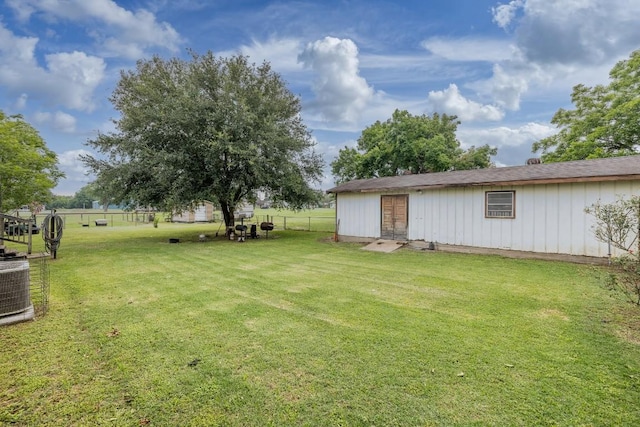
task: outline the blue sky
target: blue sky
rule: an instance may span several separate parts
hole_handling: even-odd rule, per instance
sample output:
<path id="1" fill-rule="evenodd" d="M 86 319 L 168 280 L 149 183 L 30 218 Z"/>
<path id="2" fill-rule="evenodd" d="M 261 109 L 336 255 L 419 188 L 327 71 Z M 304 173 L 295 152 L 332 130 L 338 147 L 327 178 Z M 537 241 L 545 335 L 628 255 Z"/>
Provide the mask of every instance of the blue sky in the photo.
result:
<path id="1" fill-rule="evenodd" d="M 188 48 L 202 54 L 209 50 L 222 57 L 242 53 L 258 64 L 266 59 L 302 100 L 304 119 L 328 165 L 343 146 L 354 146 L 362 130 L 377 120 L 386 121 L 395 109 L 405 109 L 414 114 L 446 113 L 459 115 L 458 138 L 464 146 L 489 144 L 499 149 L 493 160 L 498 166 L 523 164 L 531 156 L 531 143 L 557 132 L 549 122 L 558 108 L 571 108 L 570 95 L 574 84 L 607 84 L 610 67 L 640 47 L 640 0 L 418 0 L 396 1 L 363 0 L 323 1 L 177 0 L 0 0 L 0 108 L 7 114 L 20 114 L 39 131 L 49 147 L 58 154 L 60 165 L 67 176 L 54 191 L 58 194 L 72 194 L 91 180 L 76 157 L 90 150 L 84 143 L 98 133 L 114 130 L 110 120 L 118 117 L 108 100 L 118 80 L 120 70 L 134 68 L 136 60 L 153 56 L 188 58 Z M 328 170 L 321 188 L 332 187 L 333 181 Z"/>

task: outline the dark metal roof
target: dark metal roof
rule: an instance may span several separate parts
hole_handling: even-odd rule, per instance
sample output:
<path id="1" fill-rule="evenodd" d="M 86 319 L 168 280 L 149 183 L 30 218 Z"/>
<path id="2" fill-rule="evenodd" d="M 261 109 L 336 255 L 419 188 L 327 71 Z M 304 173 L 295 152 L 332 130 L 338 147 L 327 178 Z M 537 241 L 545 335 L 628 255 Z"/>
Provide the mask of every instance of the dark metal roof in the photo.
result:
<path id="1" fill-rule="evenodd" d="M 487 186 L 543 184 L 570 182 L 616 181 L 625 180 L 640 180 L 640 155 L 631 156 L 530 165 L 421 174 L 354 180 L 335 187 L 326 192 L 331 193 L 358 192 L 370 192 L 416 190 L 451 187 Z"/>

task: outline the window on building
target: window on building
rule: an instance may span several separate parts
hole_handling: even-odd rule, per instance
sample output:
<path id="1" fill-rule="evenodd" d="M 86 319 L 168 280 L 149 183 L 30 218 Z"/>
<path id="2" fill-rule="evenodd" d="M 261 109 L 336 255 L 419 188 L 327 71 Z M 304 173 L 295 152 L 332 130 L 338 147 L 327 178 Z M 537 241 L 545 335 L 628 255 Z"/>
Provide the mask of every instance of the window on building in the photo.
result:
<path id="1" fill-rule="evenodd" d="M 494 191 L 492 192 L 486 192 L 486 205 L 485 216 L 488 218 L 515 218 L 515 191 Z"/>

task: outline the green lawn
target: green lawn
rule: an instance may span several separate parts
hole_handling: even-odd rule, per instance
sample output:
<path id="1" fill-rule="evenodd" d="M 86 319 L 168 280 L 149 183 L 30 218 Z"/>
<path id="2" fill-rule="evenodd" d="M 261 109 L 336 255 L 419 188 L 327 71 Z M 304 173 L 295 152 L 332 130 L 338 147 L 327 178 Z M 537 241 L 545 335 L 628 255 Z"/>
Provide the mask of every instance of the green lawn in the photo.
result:
<path id="1" fill-rule="evenodd" d="M 329 233 L 277 231 L 264 238 L 241 243 L 213 238 L 218 224 L 194 225 L 161 223 L 157 229 L 151 225 L 95 227 L 68 226 L 56 260 L 51 262 L 51 295 L 49 313 L 36 321 L 0 328 L 0 425 L 225 426 L 271 426 L 580 425 L 640 425 L 640 311 L 598 283 L 593 266 L 403 249 L 389 255 L 362 251 L 359 245 L 331 242 Z M 199 233 L 209 235 L 207 242 L 198 242 Z M 168 238 L 180 238 L 180 244 L 168 244 Z"/>

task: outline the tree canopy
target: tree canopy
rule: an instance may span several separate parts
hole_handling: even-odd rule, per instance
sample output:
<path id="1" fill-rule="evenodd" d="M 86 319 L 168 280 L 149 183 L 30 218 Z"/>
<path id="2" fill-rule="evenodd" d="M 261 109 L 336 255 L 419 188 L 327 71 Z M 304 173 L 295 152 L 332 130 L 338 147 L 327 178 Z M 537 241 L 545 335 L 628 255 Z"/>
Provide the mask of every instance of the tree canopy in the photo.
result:
<path id="1" fill-rule="evenodd" d="M 457 127 L 460 123 L 456 116 L 442 115 L 435 113 L 431 116 L 425 115 L 415 116 L 406 111 L 396 110 L 390 119 L 384 122 L 378 121 L 364 130 L 357 142 L 357 148 L 346 147 L 341 149 L 337 158 L 331 165 L 336 182 L 340 183 L 355 179 L 446 171 L 488 167 L 492 165 L 490 157 L 497 153 L 497 149 L 486 145 L 476 148 L 475 146 L 466 151 L 461 148 L 456 136 Z"/>
<path id="2" fill-rule="evenodd" d="M 591 87 L 580 84 L 573 88 L 571 99 L 576 108 L 572 110 L 559 109 L 553 117 L 551 122 L 561 129 L 557 134 L 536 142 L 532 145 L 532 151 L 542 151 L 541 159 L 545 162 L 553 162 L 608 157 L 637 154 L 640 141 L 640 50 L 632 53 L 629 59 L 618 62 L 609 73 L 611 82 L 607 85 L 598 85 Z"/>
<path id="3" fill-rule="evenodd" d="M 139 61 L 135 70 L 124 71 L 110 100 L 122 116 L 114 122 L 118 131 L 100 135 L 87 143 L 103 154 L 102 158 L 87 156 L 83 160 L 97 174 L 96 185 L 115 202 L 148 205 L 168 210 L 188 208 L 206 199 L 219 204 L 227 225 L 233 225 L 235 208 L 242 202 L 254 200 L 258 191 L 266 191 L 275 207 L 301 208 L 318 196 L 310 184 L 320 179 L 323 165 L 320 156 L 313 151 L 314 143 L 300 116 L 300 102 L 286 87 L 279 75 L 266 62 L 258 66 L 249 63 L 245 56 L 218 58 L 210 52 L 202 56 L 193 53 L 190 61 L 176 59 L 164 60 L 158 57 Z"/>
<path id="4" fill-rule="evenodd" d="M 57 157 L 55 153 L 47 148 L 45 143 L 36 130 L 20 116 L 7 116 L 0 110 L 0 212 L 4 212 L 37 202 L 42 203 L 51 199 L 51 191 L 64 175 L 57 167 Z"/>

